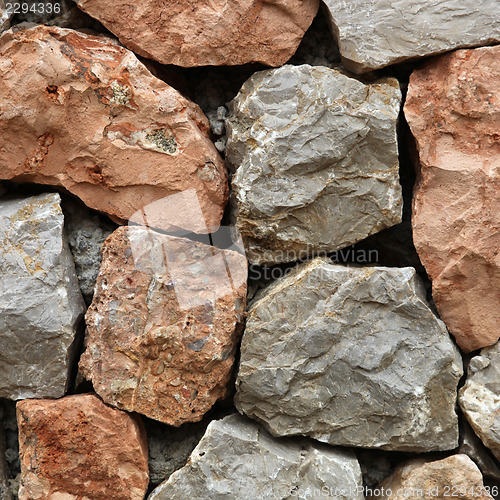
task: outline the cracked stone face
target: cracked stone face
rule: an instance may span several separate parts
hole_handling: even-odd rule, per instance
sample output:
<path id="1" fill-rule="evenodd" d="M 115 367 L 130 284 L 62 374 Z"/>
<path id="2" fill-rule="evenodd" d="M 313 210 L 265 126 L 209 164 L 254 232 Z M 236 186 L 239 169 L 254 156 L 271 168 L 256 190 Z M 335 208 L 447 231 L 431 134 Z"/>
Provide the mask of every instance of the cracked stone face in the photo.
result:
<path id="1" fill-rule="evenodd" d="M 185 422 L 199 421 L 218 399 L 224 398 L 228 393 L 236 348 L 241 332 L 240 326 L 245 308 L 247 265 L 245 257 L 237 252 L 219 249 L 183 238 L 169 236 L 141 227 L 119 227 L 104 243 L 102 263 L 98 277 L 93 301 L 86 315 L 87 329 L 85 343 L 86 349 L 81 358 L 80 369 L 106 403 L 128 411 L 134 411 L 168 424 L 178 426 Z"/>
<path id="2" fill-rule="evenodd" d="M 325 0 L 333 34 L 337 40 L 344 65 L 353 72 L 361 73 L 411 59 L 449 51 L 457 48 L 491 44 L 500 41 L 500 11 L 496 0 L 392 0 L 388 2 L 384 0 Z"/>
<path id="3" fill-rule="evenodd" d="M 455 410 L 457 385 L 463 371 L 460 356 L 443 323 L 432 312 L 425 299 L 425 291 L 413 268 L 387 268 L 379 267 L 353 268 L 332 264 L 326 259 L 316 259 L 297 268 L 262 291 L 251 305 L 242 342 L 235 403 L 239 411 L 261 422 L 276 436 L 305 435 L 330 444 L 415 452 L 454 449 L 458 444 L 458 422 Z"/>
<path id="4" fill-rule="evenodd" d="M 2 247 L 0 254 L 0 397 L 14 400 L 37 397 L 56 398 L 63 396 L 66 390 L 74 355 L 75 335 L 86 308 L 79 287 L 74 264 L 63 229 L 64 219 L 58 194 L 45 194 L 23 199 L 0 200 L 0 240 Z"/>
<path id="5" fill-rule="evenodd" d="M 212 421 L 200 442 L 191 455 L 187 465 L 172 474 L 169 479 L 153 491 L 148 500 L 183 500 L 187 498 L 213 500 L 224 498 L 255 498 L 273 500 L 279 498 L 315 498 L 312 493 L 325 487 L 329 497 L 338 500 L 363 500 L 361 469 L 353 452 L 336 449 L 307 439 L 275 439 L 258 424 L 235 413 L 221 420 Z"/>
<path id="6" fill-rule="evenodd" d="M 130 219 L 153 203 L 173 195 L 191 193 L 193 204 L 164 214 L 161 210 L 148 216 L 148 225 L 164 229 L 182 229 L 202 233 L 210 232 L 218 228 L 227 198 L 227 174 L 223 161 L 209 138 L 209 123 L 199 107 L 161 80 L 153 76 L 134 54 L 106 36 L 93 36 L 79 31 L 39 25 L 34 27 L 15 27 L 0 38 L 1 77 L 0 82 L 0 126 L 4 132 L 3 143 L 10 145 L 3 149 L 0 158 L 0 178 L 60 186 L 77 196 L 89 207 L 105 213 L 118 222 Z"/>
<path id="7" fill-rule="evenodd" d="M 230 106 L 231 113 L 227 121 L 228 138 L 226 156 L 229 166 L 234 172 L 232 180 L 232 212 L 236 227 L 242 235 L 250 262 L 259 264 L 295 261 L 318 252 L 331 252 L 350 245 L 385 228 L 401 222 L 402 201 L 399 173 L 396 127 L 401 101 L 399 86 L 394 78 L 367 85 L 336 70 L 303 65 L 256 72 L 243 86 Z"/>

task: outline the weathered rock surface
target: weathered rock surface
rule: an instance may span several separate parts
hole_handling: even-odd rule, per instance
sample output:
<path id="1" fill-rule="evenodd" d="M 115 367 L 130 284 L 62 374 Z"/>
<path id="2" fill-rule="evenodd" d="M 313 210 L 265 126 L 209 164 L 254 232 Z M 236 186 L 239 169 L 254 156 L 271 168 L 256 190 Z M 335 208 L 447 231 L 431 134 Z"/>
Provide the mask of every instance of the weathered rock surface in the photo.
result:
<path id="1" fill-rule="evenodd" d="M 231 114 L 227 122 L 228 139 L 226 154 L 230 167 L 235 171 L 232 181 L 235 224 L 244 239 L 248 257 L 252 263 L 274 263 L 294 261 L 320 251 L 333 251 L 347 246 L 401 221 L 401 188 L 399 184 L 396 127 L 401 95 L 397 81 L 391 78 L 368 86 L 333 69 L 303 65 L 258 72 L 247 81 L 231 104 Z"/>
<path id="2" fill-rule="evenodd" d="M 92 382 L 97 393 L 108 403 L 129 411 L 136 411 L 154 419 L 177 426 L 187 421 L 199 421 L 217 400 L 227 395 L 245 304 L 247 267 L 245 256 L 235 252 L 222 250 L 186 239 L 164 235 L 141 227 L 120 227 L 106 241 L 103 248 L 103 260 L 97 283 L 93 302 L 87 314 L 86 350 L 79 365 L 83 375 Z"/>
<path id="3" fill-rule="evenodd" d="M 140 8 L 123 0 L 110 2 L 105 0 L 75 0 L 79 7 L 96 19 L 117 36 L 124 45 L 138 54 L 163 63 L 186 67 L 212 65 L 236 65 L 257 62 L 272 66 L 281 66 L 294 54 L 304 34 L 316 15 L 319 4 L 319 0 L 274 0 L 270 2 L 262 0 L 241 0 L 229 2 L 195 2 L 184 0 L 169 4 L 168 9 L 152 0 L 142 2 Z"/>
<path id="4" fill-rule="evenodd" d="M 109 222 L 76 203 L 65 202 L 63 208 L 66 218 L 66 227 L 68 235 L 69 246 L 74 259 L 76 272 L 82 294 L 87 304 L 91 303 L 97 278 L 101 263 L 101 249 L 105 240 L 113 231 L 116 227 Z"/>
<path id="5" fill-rule="evenodd" d="M 459 404 L 472 427 L 485 445 L 492 451 L 496 458 L 500 461 L 500 342 L 492 346 L 481 350 L 480 355 L 472 358 L 468 368 L 468 375 L 465 385 L 460 389 L 459 398 Z"/>
<path id="6" fill-rule="evenodd" d="M 0 200 L 0 340 L 0 397 L 14 399 L 41 397 L 59 397 L 64 396 L 73 359 L 76 331 L 86 309 L 79 289 L 72 257 L 63 231 L 64 219 L 58 194 L 46 194 L 22 199 Z"/>
<path id="7" fill-rule="evenodd" d="M 426 500 L 444 500 L 451 497 L 459 498 L 463 500 L 481 500 L 494 499 L 484 486 L 482 476 L 478 468 L 468 456 L 463 454 L 456 454 L 441 460 L 429 461 L 422 459 L 415 459 L 401 466 L 390 476 L 379 485 L 381 493 L 369 498 L 375 500 L 405 500 L 416 497 Z"/>
<path id="8" fill-rule="evenodd" d="M 380 0 L 325 0 L 329 15 L 333 34 L 338 43 L 344 65 L 350 70 L 359 73 L 379 68 L 406 60 L 449 51 L 456 48 L 490 44 L 500 41 L 500 14 L 496 0 L 441 0 L 437 2 L 432 0 L 416 1 L 398 0 L 387 2 Z"/>
<path id="9" fill-rule="evenodd" d="M 251 306 L 242 343 L 235 402 L 239 411 L 262 422 L 276 436 L 302 434 L 330 444 L 405 451 L 426 451 L 454 449 L 458 443 L 458 424 L 455 409 L 457 385 L 463 371 L 460 357 L 443 324 L 428 307 L 422 285 L 413 268 L 389 268 L 377 267 L 353 268 L 332 264 L 326 259 L 316 259 L 306 265 L 302 265 L 264 290 Z"/>
<path id="10" fill-rule="evenodd" d="M 231 415 L 221 420 L 211 422 L 205 435 L 193 452 L 187 465 L 176 472 L 150 495 L 149 500 L 172 500 L 190 498 L 212 500 L 224 498 L 257 498 L 262 499 L 291 498 L 319 498 L 318 494 L 323 487 L 330 493 L 329 498 L 354 500 L 363 499 L 361 471 L 354 454 L 350 451 L 342 451 L 303 439 L 275 439 L 257 424 L 239 415 Z"/>
<path id="11" fill-rule="evenodd" d="M 208 121 L 199 108 L 165 83 L 152 75 L 134 54 L 109 38 L 55 27 L 39 26 L 27 29 L 14 28 L 0 38 L 0 109 L 0 126 L 4 132 L 0 153 L 0 177 L 21 182 L 31 182 L 61 186 L 77 196 L 89 207 L 106 213 L 117 220 L 127 220 L 155 202 L 160 203 L 171 195 L 186 192 L 195 200 L 191 205 L 168 210 L 158 207 L 148 212 L 148 224 L 165 229 L 181 228 L 198 232 L 207 232 L 218 227 L 227 197 L 227 174 L 222 160 L 208 136 Z"/>
<path id="12" fill-rule="evenodd" d="M 420 165 L 420 179 L 416 184 L 412 218 L 415 246 L 433 283 L 433 296 L 441 317 L 463 351 L 471 351 L 495 343 L 500 335 L 500 221 L 500 46 L 456 51 L 456 52 L 435 58 L 411 75 L 404 112 L 417 143 Z"/>
<path id="13" fill-rule="evenodd" d="M 22 476 L 19 500 L 58 499 L 86 499 L 143 500 L 148 484 L 147 442 L 142 423 L 139 419 L 107 406 L 93 394 L 69 396 L 58 400 L 26 400 L 18 402 L 17 406 L 22 470 Z"/>

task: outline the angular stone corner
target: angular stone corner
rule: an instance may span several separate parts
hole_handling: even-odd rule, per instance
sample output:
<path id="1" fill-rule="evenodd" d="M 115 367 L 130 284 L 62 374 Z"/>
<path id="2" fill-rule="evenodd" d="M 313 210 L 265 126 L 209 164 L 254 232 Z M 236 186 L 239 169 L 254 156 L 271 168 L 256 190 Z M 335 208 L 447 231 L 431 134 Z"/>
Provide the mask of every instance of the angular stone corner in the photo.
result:
<path id="1" fill-rule="evenodd" d="M 74 264 L 64 232 L 64 219 L 58 194 L 45 194 L 28 198 L 0 200 L 0 342 L 0 397 L 12 399 L 39 398 L 55 398 L 63 396 L 66 390 L 74 356 L 75 340 L 77 329 L 85 311 L 85 305 L 80 292 Z"/>
<path id="2" fill-rule="evenodd" d="M 330 263 L 327 259 L 316 259 L 309 263 L 302 265 L 264 290 L 251 306 L 242 342 L 235 403 L 240 411 L 261 422 L 276 436 L 304 434 L 329 444 L 417 452 L 454 449 L 458 444 L 458 422 L 455 410 L 457 385 L 463 371 L 460 356 L 444 325 L 430 309 L 425 299 L 425 291 L 413 268 L 385 268 L 381 267 L 351 268 Z"/>
<path id="3" fill-rule="evenodd" d="M 333 34 L 337 41 L 344 65 L 353 72 L 361 73 L 404 61 L 450 51 L 457 48 L 491 44 L 500 42 L 500 11 L 496 0 L 441 0 L 437 2 L 430 0 L 395 0 L 388 2 L 381 0 L 325 0 Z"/>
<path id="4" fill-rule="evenodd" d="M 499 138 L 500 108 L 500 45 L 469 50 L 461 50 L 435 58 L 411 74 L 404 112 L 416 142 L 419 158 L 419 177 L 414 192 L 412 221 L 415 246 L 432 282 L 434 299 L 440 315 L 461 348 L 467 352 L 494 344 L 500 336 L 500 146 Z"/>
<path id="5" fill-rule="evenodd" d="M 245 307 L 247 270 L 246 257 L 234 251 L 223 250 L 187 239 L 164 235 L 142 227 L 119 227 L 106 241 L 103 248 L 103 260 L 98 278 L 93 302 L 87 313 L 86 349 L 80 360 L 80 370 L 85 377 L 93 382 L 95 390 L 107 403 L 129 411 L 134 411 L 176 427 L 187 421 L 199 421 L 217 400 L 227 395 Z"/>
<path id="6" fill-rule="evenodd" d="M 331 252 L 353 244 L 376 232 L 401 222 L 402 203 L 399 173 L 396 126 L 401 103 L 401 93 L 396 79 L 388 79 L 367 85 L 338 71 L 323 67 L 289 66 L 255 73 L 243 86 L 231 105 L 231 114 L 227 121 L 228 138 L 226 156 L 230 168 L 235 171 L 232 181 L 232 199 L 234 223 L 242 235 L 250 262 L 259 264 L 295 261 L 319 252 Z"/>
<path id="7" fill-rule="evenodd" d="M 17 403 L 17 412 L 19 431 L 22 476 L 18 500 L 53 499 L 96 499 L 143 500 L 148 484 L 148 456 L 146 436 L 141 422 L 138 418 L 106 405 L 94 394 L 79 394 L 56 400 L 25 400 Z"/>
<path id="8" fill-rule="evenodd" d="M 230 2 L 194 2 L 190 0 L 177 0 L 168 4 L 168 8 L 152 0 L 143 0 L 140 8 L 134 8 L 126 0 L 76 0 L 77 6 L 100 22 L 120 39 L 121 43 L 141 56 L 156 60 L 163 64 L 170 64 L 186 67 L 213 65 L 240 65 L 248 63 L 260 63 L 271 66 L 281 66 L 294 54 L 304 34 L 312 22 L 318 10 L 318 0 L 234 0 Z"/>
<path id="9" fill-rule="evenodd" d="M 187 498 L 213 500 L 223 498 L 253 498 L 273 500 L 279 498 L 317 498 L 317 491 L 328 492 L 328 497 L 340 500 L 364 500 L 360 466 L 353 452 L 340 450 L 305 439 L 275 439 L 257 424 L 235 413 L 221 420 L 211 422 L 204 436 L 191 455 L 187 465 L 172 474 L 169 479 L 152 492 L 147 500 L 183 500 Z"/>
<path id="10" fill-rule="evenodd" d="M 218 228 L 228 196 L 227 173 L 222 159 L 209 138 L 209 123 L 199 107 L 186 99 L 177 91 L 151 74 L 135 55 L 112 39 L 103 35 L 95 36 L 83 32 L 55 27 L 20 25 L 3 34 L 0 40 L 0 56 L 2 60 L 2 77 L 0 81 L 0 126 L 3 131 L 3 149 L 0 158 L 0 178 L 60 186 L 77 196 L 89 207 L 107 214 L 118 221 L 127 221 L 155 202 L 187 192 L 192 199 L 192 206 L 177 207 L 174 212 L 149 214 L 148 225 L 166 230 L 182 229 L 202 233 L 212 232 Z"/>
<path id="11" fill-rule="evenodd" d="M 472 358 L 469 363 L 467 380 L 464 386 L 460 389 L 459 398 L 459 403 L 467 419 L 476 433 L 482 441 L 492 452 L 496 458 L 500 461 L 500 342 L 493 346 L 482 349 L 479 355 Z"/>

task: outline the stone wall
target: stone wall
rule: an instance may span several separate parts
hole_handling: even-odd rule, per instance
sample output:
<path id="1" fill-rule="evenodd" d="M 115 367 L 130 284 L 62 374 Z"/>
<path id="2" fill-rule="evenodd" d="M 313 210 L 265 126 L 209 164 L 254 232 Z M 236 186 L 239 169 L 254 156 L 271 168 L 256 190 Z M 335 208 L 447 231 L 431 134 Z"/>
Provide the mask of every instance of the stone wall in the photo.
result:
<path id="1" fill-rule="evenodd" d="M 500 10 L 494 0 L 387 1 L 323 0 L 127 2 L 123 0 L 51 0 L 10 3 L 0 2 L 0 500 L 347 499 L 500 499 Z"/>

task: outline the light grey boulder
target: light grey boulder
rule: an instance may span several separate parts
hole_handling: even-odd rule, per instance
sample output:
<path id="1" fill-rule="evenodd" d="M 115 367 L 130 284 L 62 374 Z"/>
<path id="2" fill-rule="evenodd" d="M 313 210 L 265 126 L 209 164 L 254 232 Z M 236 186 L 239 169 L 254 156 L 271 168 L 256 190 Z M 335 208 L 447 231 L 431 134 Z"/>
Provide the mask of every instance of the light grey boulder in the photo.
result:
<path id="1" fill-rule="evenodd" d="M 245 82 L 236 98 L 230 104 L 230 114 L 226 122 L 227 138 L 226 158 L 232 172 L 232 215 L 236 227 L 242 235 L 250 262 L 257 264 L 291 262 L 317 253 L 334 251 L 350 245 L 376 232 L 401 222 L 402 203 L 399 175 L 396 127 L 401 101 L 401 94 L 397 80 L 387 79 L 368 85 L 329 67 L 288 66 L 256 73 Z"/>
<path id="2" fill-rule="evenodd" d="M 280 436 L 303 434 L 330 444 L 415 452 L 454 449 L 458 444 L 458 421 L 455 409 L 458 382 L 463 372 L 460 354 L 450 338 L 443 322 L 436 317 L 427 304 L 423 285 L 412 268 L 393 268 L 375 267 L 353 268 L 332 264 L 326 259 L 319 258 L 297 268 L 262 291 L 250 309 L 242 342 L 235 403 L 239 411 L 263 423 L 273 435 Z"/>
<path id="3" fill-rule="evenodd" d="M 9 29 L 10 26 L 10 22 L 13 16 L 13 10 L 7 10 L 7 3 L 9 3 L 4 1 L 6 0 L 0 0 L 0 34 L 4 31 Z"/>
<path id="4" fill-rule="evenodd" d="M 28 398 L 59 398 L 65 393 L 72 364 L 77 328 L 83 315 L 85 307 L 78 285 L 74 264 L 64 233 L 64 219 L 58 194 L 53 193 L 20 199 L 0 200 L 0 397 L 17 400 Z"/>
<path id="5" fill-rule="evenodd" d="M 479 355 L 472 358 L 469 363 L 466 383 L 459 391 L 459 404 L 471 426 L 486 447 L 490 449 L 496 458 L 500 461 L 500 341 L 495 345 L 482 349 Z"/>
<path id="6" fill-rule="evenodd" d="M 338 44 L 344 65 L 353 72 L 362 73 L 406 60 L 444 52 L 463 47 L 486 45 L 500 41 L 500 9 L 497 0 L 324 0 L 330 19 L 332 32 Z"/>
<path id="7" fill-rule="evenodd" d="M 261 500 L 270 500 L 290 498 L 308 499 L 325 497 L 340 500 L 358 500 L 364 498 L 360 466 L 353 452 L 340 450 L 305 439 L 275 439 L 257 424 L 239 415 L 235 414 L 210 423 L 204 436 L 193 452 L 187 465 L 172 474 L 169 479 L 152 492 L 148 500 L 179 500 L 192 499 L 215 500 L 227 499 L 236 500 L 253 498 Z"/>

